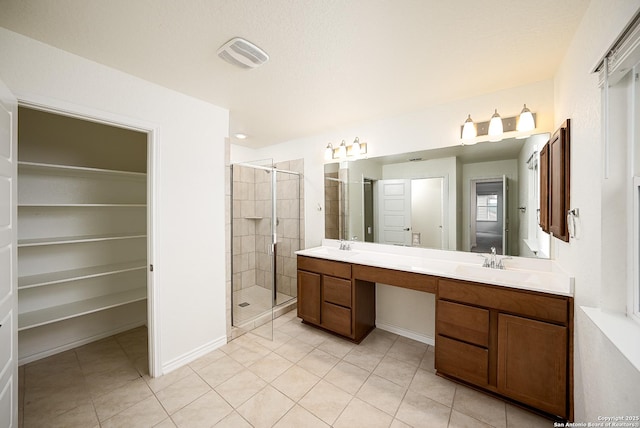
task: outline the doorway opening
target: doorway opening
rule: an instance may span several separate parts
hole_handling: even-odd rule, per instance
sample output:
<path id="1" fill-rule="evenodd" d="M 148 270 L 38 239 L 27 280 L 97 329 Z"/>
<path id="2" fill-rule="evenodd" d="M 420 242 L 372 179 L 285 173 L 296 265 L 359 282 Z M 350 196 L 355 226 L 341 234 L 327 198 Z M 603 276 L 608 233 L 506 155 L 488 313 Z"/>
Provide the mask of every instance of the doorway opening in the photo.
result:
<path id="1" fill-rule="evenodd" d="M 151 266 L 152 260 L 153 131 L 77 113 L 64 112 L 51 107 L 21 102 L 18 111 L 18 305 L 19 365 L 24 364 L 140 327 L 145 335 L 144 348 L 140 351 L 141 367 L 152 376 L 159 375 L 158 360 L 155 350 Z"/>
<path id="2" fill-rule="evenodd" d="M 509 219 L 507 213 L 507 178 L 504 176 L 498 179 L 481 179 L 471 180 L 470 223 L 470 251 L 480 253 L 490 253 L 492 248 L 495 248 L 497 254 L 507 254 L 507 239 Z"/>

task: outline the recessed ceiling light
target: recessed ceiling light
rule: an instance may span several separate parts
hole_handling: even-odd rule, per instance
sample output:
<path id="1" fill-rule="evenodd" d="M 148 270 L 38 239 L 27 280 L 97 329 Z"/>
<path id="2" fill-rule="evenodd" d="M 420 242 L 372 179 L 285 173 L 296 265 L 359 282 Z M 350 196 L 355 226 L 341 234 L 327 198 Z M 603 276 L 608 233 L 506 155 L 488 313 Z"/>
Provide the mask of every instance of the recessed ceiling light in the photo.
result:
<path id="1" fill-rule="evenodd" d="M 235 133 L 234 136 L 238 139 L 243 140 L 247 139 L 247 135 L 243 133 Z"/>

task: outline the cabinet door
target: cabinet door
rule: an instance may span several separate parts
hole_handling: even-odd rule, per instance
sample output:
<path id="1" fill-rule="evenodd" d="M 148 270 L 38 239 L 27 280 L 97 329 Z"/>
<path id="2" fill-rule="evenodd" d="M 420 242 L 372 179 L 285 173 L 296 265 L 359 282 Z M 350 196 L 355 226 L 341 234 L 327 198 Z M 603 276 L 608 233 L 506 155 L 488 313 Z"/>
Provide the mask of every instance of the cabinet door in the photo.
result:
<path id="1" fill-rule="evenodd" d="M 321 278 L 320 274 L 313 273 L 299 270 L 297 275 L 298 289 L 297 308 L 298 312 L 298 316 L 304 320 L 314 324 L 320 324 L 321 292 Z"/>
<path id="2" fill-rule="evenodd" d="M 497 375 L 498 391 L 516 400 L 552 414 L 567 417 L 567 366 L 568 336 L 566 327 L 504 314 L 498 314 L 498 371 Z"/>
<path id="3" fill-rule="evenodd" d="M 540 193 L 540 201 L 539 224 L 543 231 L 549 233 L 549 159 L 549 155 L 548 144 L 545 145 L 540 152 L 540 164 L 539 168 L 540 176 L 540 185 L 539 189 Z"/>
<path id="4" fill-rule="evenodd" d="M 567 223 L 567 211 L 570 207 L 570 185 L 569 181 L 570 177 L 569 134 L 569 119 L 554 133 L 549 143 L 549 201 L 550 205 L 549 214 L 549 231 L 554 237 L 569 242 L 569 237 Z"/>

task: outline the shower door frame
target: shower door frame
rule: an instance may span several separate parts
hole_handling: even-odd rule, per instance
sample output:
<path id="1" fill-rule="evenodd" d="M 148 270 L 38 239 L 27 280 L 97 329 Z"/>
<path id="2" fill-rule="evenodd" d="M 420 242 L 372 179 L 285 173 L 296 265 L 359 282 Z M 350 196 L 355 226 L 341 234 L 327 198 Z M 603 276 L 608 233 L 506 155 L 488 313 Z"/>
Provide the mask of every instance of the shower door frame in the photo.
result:
<path id="1" fill-rule="evenodd" d="M 299 248 L 301 240 L 301 212 L 302 204 L 301 185 L 302 173 L 278 168 L 274 166 L 265 166 L 240 162 L 231 164 L 231 182 L 232 188 L 231 197 L 233 202 L 233 166 L 245 167 L 259 170 L 263 170 L 271 175 L 271 209 L 270 234 L 271 240 L 268 253 L 270 257 L 271 289 L 271 319 L 273 319 L 274 309 L 279 306 L 277 301 L 278 285 L 277 255 L 278 249 L 278 235 L 277 230 L 279 221 L 278 216 L 277 204 L 278 198 L 277 173 L 290 174 L 297 176 L 297 192 L 298 208 L 297 212 L 298 244 Z M 233 260 L 232 256 L 231 266 L 232 270 L 231 281 L 231 322 L 232 326 L 236 327 L 234 313 L 234 300 L 233 293 L 234 289 Z M 231 253 L 233 257 L 233 204 L 232 202 L 231 207 L 231 242 L 232 248 Z M 280 304 L 287 303 L 298 297 L 291 296 L 291 298 Z"/>

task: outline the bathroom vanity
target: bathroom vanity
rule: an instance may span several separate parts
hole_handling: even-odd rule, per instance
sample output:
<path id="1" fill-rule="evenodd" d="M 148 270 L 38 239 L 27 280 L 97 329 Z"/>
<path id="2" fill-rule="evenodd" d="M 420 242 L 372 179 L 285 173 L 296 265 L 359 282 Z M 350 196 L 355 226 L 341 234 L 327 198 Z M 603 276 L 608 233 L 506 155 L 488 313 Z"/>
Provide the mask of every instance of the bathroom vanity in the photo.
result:
<path id="1" fill-rule="evenodd" d="M 572 420 L 573 279 L 557 268 L 553 262 L 514 258 L 508 261 L 506 270 L 483 268 L 476 254 L 358 243 L 353 251 L 339 250 L 336 241 L 324 240 L 323 246 L 297 252 L 298 262 L 298 315 L 304 322 L 337 334 L 359 344 L 375 326 L 375 284 L 380 283 L 435 294 L 435 367 L 439 375 L 452 379 L 556 417 Z"/>

